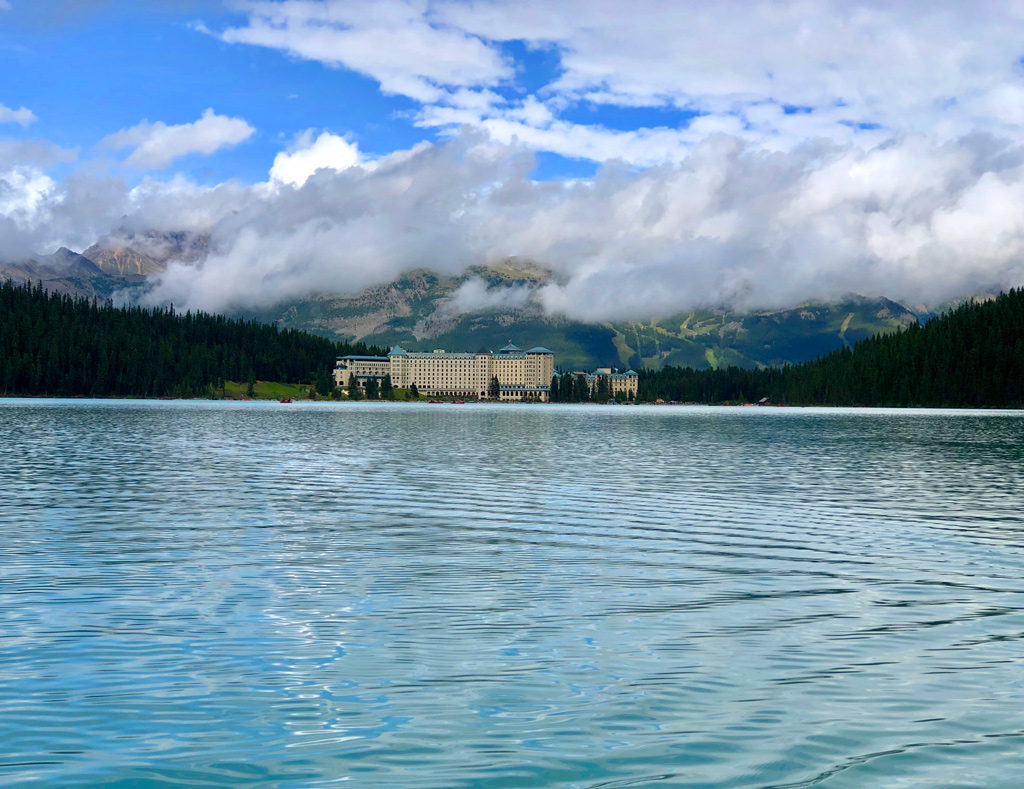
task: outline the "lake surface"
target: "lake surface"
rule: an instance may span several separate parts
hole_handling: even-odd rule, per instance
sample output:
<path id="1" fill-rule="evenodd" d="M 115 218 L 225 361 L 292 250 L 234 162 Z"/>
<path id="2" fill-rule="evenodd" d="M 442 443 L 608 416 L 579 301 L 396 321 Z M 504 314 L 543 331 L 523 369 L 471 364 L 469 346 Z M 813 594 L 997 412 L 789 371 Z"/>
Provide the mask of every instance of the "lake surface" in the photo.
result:
<path id="1" fill-rule="evenodd" d="M 0 784 L 212 785 L 454 787 L 787 786 L 1018 786 L 1024 764 L 1024 413 L 811 409 L 0 400 Z"/>

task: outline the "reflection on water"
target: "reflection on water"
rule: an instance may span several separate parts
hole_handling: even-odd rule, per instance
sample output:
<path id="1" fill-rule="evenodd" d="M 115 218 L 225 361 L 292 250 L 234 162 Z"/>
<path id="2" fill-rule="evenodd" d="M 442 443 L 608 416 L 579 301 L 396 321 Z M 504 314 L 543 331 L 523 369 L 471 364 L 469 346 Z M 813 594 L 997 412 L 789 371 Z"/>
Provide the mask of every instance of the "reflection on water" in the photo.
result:
<path id="1" fill-rule="evenodd" d="M 324 785 L 348 780 L 371 786 L 621 786 L 657 783 L 718 786 L 1015 785 L 1024 765 L 1024 533 L 1021 413 L 775 409 L 49 401 L 0 401 L 0 551 L 0 782 L 64 784 Z"/>

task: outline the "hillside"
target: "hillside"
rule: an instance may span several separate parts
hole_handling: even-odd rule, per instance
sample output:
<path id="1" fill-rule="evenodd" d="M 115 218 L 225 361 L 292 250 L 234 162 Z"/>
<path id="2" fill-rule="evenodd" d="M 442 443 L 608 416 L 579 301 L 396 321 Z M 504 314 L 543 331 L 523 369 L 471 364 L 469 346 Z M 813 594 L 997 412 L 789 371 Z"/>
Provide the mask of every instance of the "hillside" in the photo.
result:
<path id="1" fill-rule="evenodd" d="M 912 323 L 905 331 L 874 336 L 808 363 L 764 370 L 745 370 L 736 367 L 714 370 L 673 367 L 641 372 L 639 399 L 713 403 L 755 401 L 767 396 L 773 403 L 836 405 L 1021 408 L 1024 404 L 1024 290 L 1016 289 L 990 300 L 967 302 L 921 326 Z"/>
<path id="2" fill-rule="evenodd" d="M 51 255 L 5 263 L 0 262 L 0 282 L 9 281 L 17 285 L 40 284 L 49 291 L 75 297 L 108 298 L 115 292 L 129 284 L 121 279 L 111 277 L 87 257 L 62 247 Z"/>
<path id="3" fill-rule="evenodd" d="M 62 247 L 54 253 L 21 260 L 0 260 L 0 282 L 9 281 L 15 284 L 41 284 L 48 292 L 75 297 L 110 299 L 115 297 L 119 302 L 130 303 L 136 295 L 145 289 L 148 277 L 162 273 L 171 259 L 194 263 L 199 262 L 208 253 L 209 241 L 207 236 L 184 233 L 153 233 L 135 234 L 124 231 L 113 236 L 105 237 L 80 253 Z"/>
<path id="4" fill-rule="evenodd" d="M 474 267 L 456 278 L 421 269 L 351 297 L 322 296 L 243 313 L 248 316 L 332 338 L 357 339 L 377 345 L 401 345 L 411 350 L 496 348 L 510 341 L 551 348 L 562 369 L 582 369 L 602 365 L 657 368 L 668 364 L 708 368 L 733 365 L 753 368 L 808 360 L 877 333 L 894 331 L 917 322 L 917 316 L 904 306 L 884 298 L 870 299 L 854 295 L 833 303 L 809 303 L 787 309 L 747 313 L 710 309 L 691 311 L 655 321 L 588 323 L 544 313 L 535 297 L 535 290 L 551 280 L 553 275 L 535 264 L 507 261 L 499 266 Z M 468 310 L 460 296 L 471 287 L 478 300 L 494 302 L 494 306 Z"/>
<path id="5" fill-rule="evenodd" d="M 116 307 L 90 299 L 49 293 L 37 286 L 23 286 L 0 282 L 0 395 L 115 396 L 139 397 L 213 395 L 227 380 L 242 381 L 268 380 L 286 383 L 317 383 L 318 388 L 329 389 L 329 373 L 338 354 L 380 352 L 362 345 L 341 344 L 293 330 L 280 330 L 275 326 L 199 313 L 177 314 L 171 310 Z"/>

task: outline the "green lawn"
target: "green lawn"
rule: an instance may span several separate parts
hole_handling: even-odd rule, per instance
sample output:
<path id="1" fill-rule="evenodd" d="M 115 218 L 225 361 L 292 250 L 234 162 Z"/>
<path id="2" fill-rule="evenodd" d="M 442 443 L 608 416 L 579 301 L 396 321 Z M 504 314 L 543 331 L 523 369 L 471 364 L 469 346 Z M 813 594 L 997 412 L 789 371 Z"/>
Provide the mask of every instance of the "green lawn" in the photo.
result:
<path id="1" fill-rule="evenodd" d="M 394 399 L 398 401 L 405 401 L 410 399 L 409 394 L 410 390 L 396 387 L 394 390 Z M 427 401 L 428 399 L 427 395 L 420 394 L 418 400 L 421 401 Z"/>
<path id="2" fill-rule="evenodd" d="M 234 382 L 228 381 L 225 385 L 223 397 L 240 400 L 248 399 L 267 400 L 279 400 L 283 398 L 290 398 L 294 400 L 304 400 L 309 399 L 309 390 L 313 388 L 310 384 L 290 384 L 266 381 L 257 381 L 254 386 L 254 395 L 251 399 L 246 395 L 247 386 L 246 382 Z M 394 388 L 394 400 L 402 402 L 409 400 L 409 389 Z M 425 402 L 429 399 L 426 395 L 420 394 L 419 401 Z M 331 399 L 317 394 L 316 400 Z M 222 392 L 216 391 L 215 396 L 220 397 Z M 343 394 L 341 401 L 347 401 Z M 456 399 L 454 398 L 437 398 L 441 399 Z"/>
<path id="3" fill-rule="evenodd" d="M 291 384 L 267 381 L 257 381 L 254 386 L 254 398 L 247 398 L 247 384 L 243 382 L 233 382 L 229 381 L 225 383 L 224 397 L 235 399 L 270 399 L 279 400 L 283 398 L 300 399 L 308 399 L 311 386 L 306 384 Z"/>

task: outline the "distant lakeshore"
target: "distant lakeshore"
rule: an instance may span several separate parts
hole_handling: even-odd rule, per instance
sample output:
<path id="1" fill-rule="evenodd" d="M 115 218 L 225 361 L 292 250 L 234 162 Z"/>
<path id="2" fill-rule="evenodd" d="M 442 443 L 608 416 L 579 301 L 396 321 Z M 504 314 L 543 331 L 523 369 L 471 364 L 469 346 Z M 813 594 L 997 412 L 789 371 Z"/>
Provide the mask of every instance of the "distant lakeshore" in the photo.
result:
<path id="1" fill-rule="evenodd" d="M 970 408 L 1019 408 L 1024 406 L 1024 290 L 1013 289 L 987 302 L 967 302 L 922 326 L 914 324 L 902 331 L 874 336 L 806 363 L 749 370 L 733 366 L 702 370 L 686 367 L 619 371 L 611 367 L 559 373 L 552 352 L 538 346 L 525 351 L 511 344 L 497 351 L 409 353 L 396 346 L 390 352 L 358 343 L 338 342 L 277 326 L 201 313 L 178 314 L 172 309 L 117 308 L 110 304 L 49 293 L 40 286 L 21 286 L 0 282 L 0 396 L 244 399 L 421 400 L 596 402 L 793 405 Z"/>
<path id="2" fill-rule="evenodd" d="M 70 404 L 91 402 L 114 404 L 118 402 L 130 403 L 227 404 L 257 404 L 282 407 L 314 405 L 318 407 L 337 406 L 342 411 L 352 407 L 369 406 L 393 406 L 399 410 L 405 407 L 436 405 L 507 409 L 518 407 L 559 409 L 568 406 L 604 412 L 624 406 L 625 411 L 642 410 L 654 407 L 659 410 L 688 409 L 761 412 L 765 413 L 791 411 L 854 413 L 913 413 L 1001 414 L 1024 415 L 1024 407 L 986 406 L 843 406 L 820 404 L 744 403 L 711 403 L 668 401 L 630 401 L 619 403 L 554 403 L 534 401 L 471 401 L 430 399 L 425 396 L 418 400 L 388 400 L 360 401 L 309 396 L 305 394 L 293 398 L 257 397 L 218 397 L 196 396 L 172 397 L 111 397 L 42 395 L 0 395 L 0 404 L 7 402 L 12 404 L 27 401 L 66 401 Z"/>

